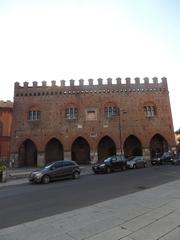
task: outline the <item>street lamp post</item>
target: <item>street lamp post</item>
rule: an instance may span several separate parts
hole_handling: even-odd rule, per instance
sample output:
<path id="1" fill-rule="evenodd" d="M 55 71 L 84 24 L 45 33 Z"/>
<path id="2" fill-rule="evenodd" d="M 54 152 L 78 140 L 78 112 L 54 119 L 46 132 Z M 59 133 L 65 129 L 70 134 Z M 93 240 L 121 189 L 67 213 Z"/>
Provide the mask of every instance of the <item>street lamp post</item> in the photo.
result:
<path id="1" fill-rule="evenodd" d="M 121 120 L 121 113 L 126 113 L 126 111 L 122 109 L 121 110 L 118 106 L 117 110 L 118 120 L 119 133 L 120 147 L 120 154 L 123 154 L 122 139 L 122 135 Z"/>

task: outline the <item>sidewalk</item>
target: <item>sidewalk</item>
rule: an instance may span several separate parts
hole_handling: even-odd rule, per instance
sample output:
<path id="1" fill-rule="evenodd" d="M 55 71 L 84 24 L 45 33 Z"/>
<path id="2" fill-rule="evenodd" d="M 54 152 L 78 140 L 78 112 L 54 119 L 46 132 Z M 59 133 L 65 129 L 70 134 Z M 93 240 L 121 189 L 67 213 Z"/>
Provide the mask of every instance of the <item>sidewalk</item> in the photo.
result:
<path id="1" fill-rule="evenodd" d="M 32 240 L 36 239 L 41 240 L 118 240 L 122 239 L 125 240 L 180 240 L 180 180 L 178 180 L 153 188 L 131 194 L 125 196 L 102 202 L 86 207 L 44 218 L 0 230 L 0 240 Z"/>

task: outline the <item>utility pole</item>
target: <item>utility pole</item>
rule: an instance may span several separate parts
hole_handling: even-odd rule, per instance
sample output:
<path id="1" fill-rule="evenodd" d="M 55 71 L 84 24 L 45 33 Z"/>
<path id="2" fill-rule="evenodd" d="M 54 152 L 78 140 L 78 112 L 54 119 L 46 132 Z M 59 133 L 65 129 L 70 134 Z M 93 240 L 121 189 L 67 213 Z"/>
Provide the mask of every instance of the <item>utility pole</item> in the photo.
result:
<path id="1" fill-rule="evenodd" d="M 122 109 L 121 110 L 119 106 L 117 109 L 118 121 L 119 133 L 120 147 L 120 154 L 123 154 L 122 139 L 122 129 L 121 126 L 122 128 L 121 123 L 121 113 L 126 113 L 126 111 Z"/>

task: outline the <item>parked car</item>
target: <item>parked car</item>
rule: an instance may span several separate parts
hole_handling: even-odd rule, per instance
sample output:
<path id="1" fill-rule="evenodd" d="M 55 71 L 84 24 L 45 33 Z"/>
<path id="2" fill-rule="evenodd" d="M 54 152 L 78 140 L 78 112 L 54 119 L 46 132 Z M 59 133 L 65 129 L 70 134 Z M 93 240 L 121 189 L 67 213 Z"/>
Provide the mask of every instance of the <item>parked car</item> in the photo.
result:
<path id="1" fill-rule="evenodd" d="M 180 165 L 180 155 L 176 155 L 172 160 L 172 164 L 176 165 Z"/>
<path id="2" fill-rule="evenodd" d="M 158 165 L 171 163 L 172 165 L 173 161 L 172 163 L 173 158 L 174 158 L 172 153 L 170 152 L 164 152 L 161 156 L 153 158 L 151 161 L 151 164 L 154 165 Z"/>
<path id="3" fill-rule="evenodd" d="M 115 156 L 111 156 L 105 159 L 99 163 L 96 164 L 92 166 L 92 169 L 94 173 L 109 173 L 115 171 L 122 170 L 122 171 L 126 169 L 126 157 L 125 159 L 124 155 L 113 155 Z"/>
<path id="4" fill-rule="evenodd" d="M 135 168 L 133 169 L 138 168 L 145 167 L 147 166 L 147 162 L 145 161 L 143 156 L 132 156 L 128 158 L 126 164 L 127 164 L 127 168 L 131 169 Z"/>
<path id="5" fill-rule="evenodd" d="M 60 161 L 55 161 L 48 164 L 43 168 L 42 169 L 31 172 L 29 176 L 29 181 L 32 182 L 36 183 L 40 182 L 45 183 L 49 183 L 50 181 L 62 178 L 73 177 L 71 178 L 78 179 L 80 176 L 80 169 L 79 165 L 75 162 L 70 160 L 58 160 Z"/>

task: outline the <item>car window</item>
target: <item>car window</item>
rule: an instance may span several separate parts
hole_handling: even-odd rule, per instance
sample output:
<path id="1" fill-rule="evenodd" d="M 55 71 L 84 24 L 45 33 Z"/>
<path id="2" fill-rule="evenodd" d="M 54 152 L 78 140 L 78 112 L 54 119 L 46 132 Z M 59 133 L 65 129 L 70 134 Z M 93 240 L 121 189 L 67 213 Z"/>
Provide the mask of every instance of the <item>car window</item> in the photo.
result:
<path id="1" fill-rule="evenodd" d="M 113 157 L 112 158 L 113 163 L 114 161 L 118 161 L 117 160 L 115 156 Z"/>
<path id="2" fill-rule="evenodd" d="M 63 161 L 58 161 L 60 162 L 56 162 L 53 166 L 52 164 L 52 168 L 58 169 L 57 168 L 63 167 L 64 163 L 63 165 Z"/>
<path id="3" fill-rule="evenodd" d="M 64 166 L 74 166 L 75 164 L 74 163 L 69 161 L 65 161 L 64 164 Z"/>
<path id="4" fill-rule="evenodd" d="M 117 156 L 117 161 L 121 161 L 122 160 L 121 156 Z"/>
<path id="5" fill-rule="evenodd" d="M 44 167 L 44 168 L 48 168 L 54 165 L 56 163 L 53 162 L 49 162 L 51 163 L 47 163 Z"/>

